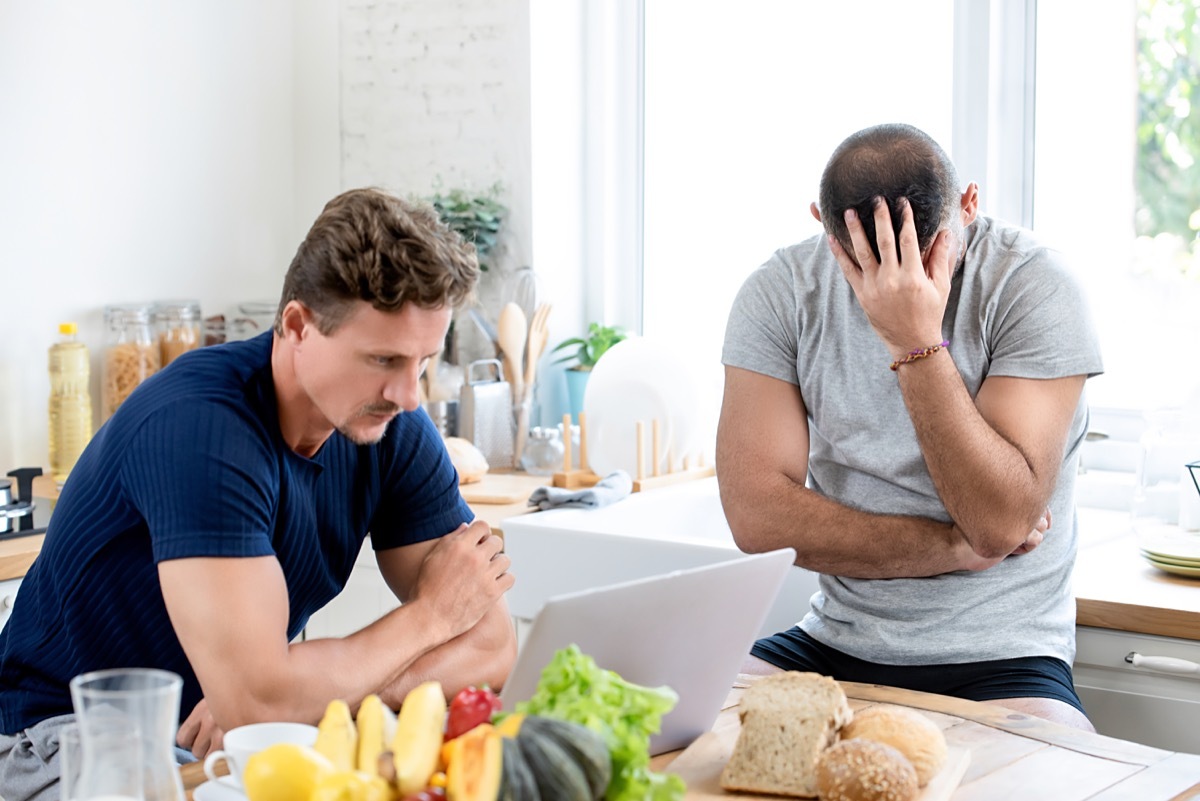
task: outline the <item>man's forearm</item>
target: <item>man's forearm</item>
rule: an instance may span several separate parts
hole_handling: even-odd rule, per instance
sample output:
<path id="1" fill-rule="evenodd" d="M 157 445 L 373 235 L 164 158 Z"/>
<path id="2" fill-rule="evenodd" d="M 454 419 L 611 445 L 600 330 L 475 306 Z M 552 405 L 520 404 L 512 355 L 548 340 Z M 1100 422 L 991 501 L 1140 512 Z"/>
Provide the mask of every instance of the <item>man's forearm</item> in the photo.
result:
<path id="1" fill-rule="evenodd" d="M 919 517 L 870 514 L 833 501 L 778 473 L 764 479 L 760 476 L 753 491 L 722 485 L 722 498 L 735 540 L 743 551 L 758 552 L 789 546 L 797 551 L 796 565 L 821 573 L 858 578 L 924 577 L 966 569 L 982 569 L 989 564 L 978 557 L 952 524 Z"/>
<path id="2" fill-rule="evenodd" d="M 987 423 L 972 400 L 948 351 L 944 350 L 899 369 L 899 382 L 928 470 L 945 508 L 976 552 L 985 557 L 997 557 L 1010 553 L 1024 540 L 1044 510 L 1049 494 L 1024 455 Z"/>
<path id="3" fill-rule="evenodd" d="M 451 697 L 465 686 L 486 684 L 498 692 L 510 673 L 516 654 L 516 639 L 514 627 L 505 602 L 501 600 L 480 621 L 474 628 L 454 639 L 430 651 L 412 663 L 408 669 L 394 681 L 380 691 L 381 699 L 392 708 L 398 708 L 409 690 L 427 680 L 439 680 L 447 697 Z"/>

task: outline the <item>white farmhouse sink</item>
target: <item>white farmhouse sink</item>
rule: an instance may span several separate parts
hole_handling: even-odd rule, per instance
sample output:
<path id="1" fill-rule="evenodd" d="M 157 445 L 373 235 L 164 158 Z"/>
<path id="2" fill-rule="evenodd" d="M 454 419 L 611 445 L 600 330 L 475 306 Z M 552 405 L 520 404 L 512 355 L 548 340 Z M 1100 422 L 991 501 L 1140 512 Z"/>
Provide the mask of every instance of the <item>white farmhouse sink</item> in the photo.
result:
<path id="1" fill-rule="evenodd" d="M 549 597 L 731 559 L 739 555 L 719 500 L 715 477 L 635 494 L 610 506 L 594 510 L 556 510 L 507 518 L 503 524 L 506 553 L 511 557 L 516 583 L 506 596 L 514 618 L 532 619 Z M 767 635 L 793 626 L 809 609 L 809 600 L 817 587 L 817 575 L 800 568 L 792 568 L 760 632 Z"/>

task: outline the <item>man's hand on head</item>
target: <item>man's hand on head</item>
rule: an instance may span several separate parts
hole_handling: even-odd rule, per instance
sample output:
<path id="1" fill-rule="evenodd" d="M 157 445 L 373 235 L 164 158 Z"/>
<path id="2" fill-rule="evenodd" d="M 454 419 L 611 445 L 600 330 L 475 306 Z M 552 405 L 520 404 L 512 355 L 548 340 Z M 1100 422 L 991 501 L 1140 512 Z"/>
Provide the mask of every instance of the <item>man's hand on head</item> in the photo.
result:
<path id="1" fill-rule="evenodd" d="M 830 247 L 873 328 L 895 357 L 899 358 L 913 350 L 928 347 L 941 341 L 941 326 L 949 294 L 952 271 L 950 233 L 945 230 L 939 231 L 926 256 L 921 254 L 911 208 L 906 198 L 900 198 L 902 221 L 898 243 L 894 233 L 888 204 L 878 197 L 874 206 L 876 242 L 880 256 L 876 259 L 863 226 L 853 208 L 845 211 L 845 219 L 854 252 L 853 259 L 834 237 L 829 237 Z"/>

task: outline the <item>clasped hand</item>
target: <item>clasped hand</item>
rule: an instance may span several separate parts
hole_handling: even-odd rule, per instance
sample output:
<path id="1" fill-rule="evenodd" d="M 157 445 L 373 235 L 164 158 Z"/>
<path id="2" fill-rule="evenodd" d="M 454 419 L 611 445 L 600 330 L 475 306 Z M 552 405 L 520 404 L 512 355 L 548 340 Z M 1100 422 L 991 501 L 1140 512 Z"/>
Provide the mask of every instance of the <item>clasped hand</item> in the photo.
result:
<path id="1" fill-rule="evenodd" d="M 427 603 L 456 636 L 473 627 L 514 583 L 514 577 L 508 573 L 512 561 L 503 552 L 503 541 L 490 531 L 485 522 L 477 521 L 441 538 L 426 557 L 421 568 L 413 600 L 420 599 Z"/>
<path id="2" fill-rule="evenodd" d="M 857 213 L 852 208 L 846 211 L 845 218 L 854 252 L 853 260 L 835 238 L 829 237 L 830 247 L 874 330 L 896 358 L 941 341 L 941 327 L 949 294 L 952 270 L 950 233 L 945 230 L 939 231 L 924 259 L 920 251 L 911 207 L 906 198 L 901 198 L 902 220 L 898 248 L 887 203 L 876 197 L 874 207 L 876 239 L 880 257 L 876 259 Z"/>

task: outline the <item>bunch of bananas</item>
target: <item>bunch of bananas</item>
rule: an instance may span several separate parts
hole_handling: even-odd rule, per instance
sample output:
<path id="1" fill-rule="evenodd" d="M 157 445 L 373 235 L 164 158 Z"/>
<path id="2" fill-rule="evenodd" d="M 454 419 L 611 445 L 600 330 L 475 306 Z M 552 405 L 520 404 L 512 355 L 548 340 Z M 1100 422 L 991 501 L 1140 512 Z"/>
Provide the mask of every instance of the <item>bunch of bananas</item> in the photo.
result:
<path id="1" fill-rule="evenodd" d="M 432 785 L 445 784 L 444 776 L 437 778 L 447 707 L 440 683 L 433 681 L 417 686 L 407 694 L 398 716 L 374 694 L 364 698 L 355 720 L 345 700 L 331 700 L 318 727 L 318 738 L 312 747 L 289 744 L 275 745 L 252 756 L 243 775 L 248 801 L 396 801 L 416 796 Z"/>

